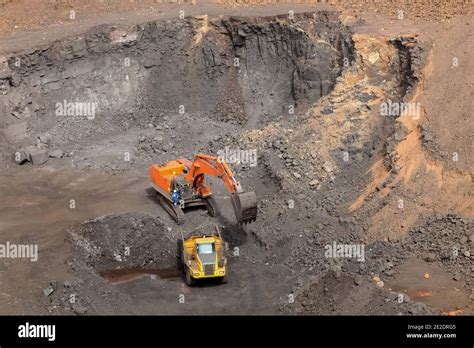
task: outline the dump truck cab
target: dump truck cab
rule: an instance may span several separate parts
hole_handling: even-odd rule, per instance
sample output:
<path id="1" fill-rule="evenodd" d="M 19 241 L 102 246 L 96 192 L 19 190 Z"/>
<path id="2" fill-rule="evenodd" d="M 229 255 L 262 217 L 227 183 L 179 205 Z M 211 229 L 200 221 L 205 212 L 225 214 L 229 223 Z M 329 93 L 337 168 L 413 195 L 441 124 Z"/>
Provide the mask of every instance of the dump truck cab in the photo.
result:
<path id="1" fill-rule="evenodd" d="M 224 254 L 224 243 L 220 235 L 194 235 L 184 239 L 178 240 L 178 252 L 179 262 L 185 275 L 187 285 L 194 285 L 197 279 L 216 278 L 222 283 L 227 283 L 227 260 Z"/>

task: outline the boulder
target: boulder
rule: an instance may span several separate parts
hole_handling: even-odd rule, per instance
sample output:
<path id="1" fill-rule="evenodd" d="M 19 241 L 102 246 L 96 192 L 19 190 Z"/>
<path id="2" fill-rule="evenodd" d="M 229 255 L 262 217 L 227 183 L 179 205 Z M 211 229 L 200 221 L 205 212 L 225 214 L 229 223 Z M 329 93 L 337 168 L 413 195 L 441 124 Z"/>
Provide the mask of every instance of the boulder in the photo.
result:
<path id="1" fill-rule="evenodd" d="M 427 262 L 436 262 L 437 258 L 435 253 L 429 253 L 425 255 L 424 260 Z"/>
<path id="2" fill-rule="evenodd" d="M 334 169 L 331 163 L 327 161 L 323 163 L 323 169 L 328 173 L 332 172 Z"/>
<path id="3" fill-rule="evenodd" d="M 15 162 L 16 163 L 20 165 L 25 163 L 25 162 L 29 161 L 29 156 L 27 152 L 24 148 L 22 148 L 18 150 L 13 154 L 13 159 Z"/>
<path id="4" fill-rule="evenodd" d="M 48 149 L 44 148 L 40 148 L 35 146 L 30 146 L 26 147 L 26 149 L 27 154 L 28 154 L 31 161 L 34 165 L 39 165 L 43 164 L 47 162 L 49 158 L 49 153 Z"/>
<path id="5" fill-rule="evenodd" d="M 62 158 L 64 156 L 64 152 L 62 150 L 58 149 L 54 150 L 53 150 L 49 152 L 49 157 L 54 158 Z"/>

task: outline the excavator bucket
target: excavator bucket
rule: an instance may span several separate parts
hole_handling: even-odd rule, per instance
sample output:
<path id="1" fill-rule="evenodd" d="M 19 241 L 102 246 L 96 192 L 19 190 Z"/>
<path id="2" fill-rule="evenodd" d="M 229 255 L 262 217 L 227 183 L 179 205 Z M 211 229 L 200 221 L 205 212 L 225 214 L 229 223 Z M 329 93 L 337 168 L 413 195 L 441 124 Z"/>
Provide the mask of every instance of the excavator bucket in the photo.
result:
<path id="1" fill-rule="evenodd" d="M 257 214 L 257 201 L 255 192 L 251 191 L 252 192 L 236 193 L 232 193 L 231 198 L 232 204 L 239 224 L 245 224 L 250 223 L 256 220 Z"/>

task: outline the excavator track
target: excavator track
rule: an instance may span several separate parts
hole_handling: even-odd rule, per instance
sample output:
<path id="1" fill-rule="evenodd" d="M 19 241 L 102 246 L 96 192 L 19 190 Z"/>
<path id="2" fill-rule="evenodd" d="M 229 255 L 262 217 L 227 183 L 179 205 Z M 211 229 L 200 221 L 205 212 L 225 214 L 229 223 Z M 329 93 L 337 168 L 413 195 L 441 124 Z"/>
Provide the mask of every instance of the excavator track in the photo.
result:
<path id="1" fill-rule="evenodd" d="M 170 201 L 166 199 L 159 193 L 157 193 L 157 196 L 160 204 L 171 216 L 175 221 L 179 225 L 184 223 L 185 219 L 185 216 L 183 211 L 180 207 L 179 205 L 174 206 Z"/>

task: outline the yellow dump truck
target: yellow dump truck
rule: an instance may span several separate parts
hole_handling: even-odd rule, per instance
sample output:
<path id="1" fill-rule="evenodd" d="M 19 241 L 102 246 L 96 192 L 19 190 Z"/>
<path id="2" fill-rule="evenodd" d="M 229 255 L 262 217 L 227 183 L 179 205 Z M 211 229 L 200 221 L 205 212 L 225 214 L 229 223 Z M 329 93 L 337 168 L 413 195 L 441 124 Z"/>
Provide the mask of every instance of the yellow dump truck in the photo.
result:
<path id="1" fill-rule="evenodd" d="M 194 234 L 185 238 L 182 232 L 177 244 L 178 250 L 178 264 L 184 273 L 187 286 L 195 285 L 197 279 L 206 279 L 213 278 L 218 279 L 220 283 L 227 283 L 227 260 L 224 254 L 224 250 L 225 244 L 216 225 L 216 234 Z"/>

